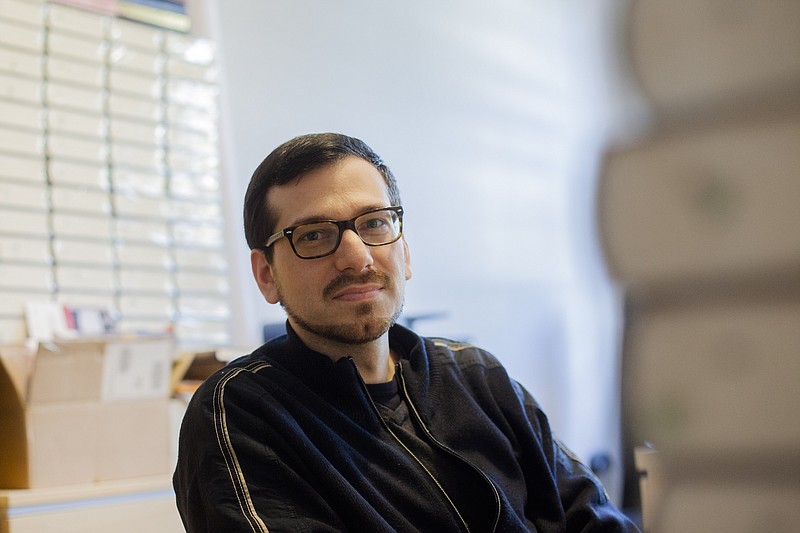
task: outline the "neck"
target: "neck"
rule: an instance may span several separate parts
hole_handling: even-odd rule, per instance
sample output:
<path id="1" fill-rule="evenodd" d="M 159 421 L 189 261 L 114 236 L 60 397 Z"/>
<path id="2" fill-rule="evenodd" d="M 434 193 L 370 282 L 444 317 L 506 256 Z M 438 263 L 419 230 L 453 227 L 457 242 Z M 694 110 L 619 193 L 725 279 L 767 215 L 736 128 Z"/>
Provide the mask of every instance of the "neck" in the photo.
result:
<path id="1" fill-rule="evenodd" d="M 394 376 L 396 359 L 391 351 L 387 350 L 385 354 L 377 356 L 370 354 L 362 356 L 359 354 L 353 354 L 354 360 L 361 376 L 367 384 L 385 383 L 391 380 Z"/>

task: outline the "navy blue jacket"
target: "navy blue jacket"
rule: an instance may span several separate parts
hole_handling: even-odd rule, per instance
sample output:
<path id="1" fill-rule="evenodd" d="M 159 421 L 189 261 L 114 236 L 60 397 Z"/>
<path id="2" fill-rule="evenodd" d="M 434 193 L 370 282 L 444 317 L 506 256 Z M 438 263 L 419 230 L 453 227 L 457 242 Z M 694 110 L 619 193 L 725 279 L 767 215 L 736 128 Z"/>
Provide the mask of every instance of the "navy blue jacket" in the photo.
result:
<path id="1" fill-rule="evenodd" d="M 465 531 L 455 512 L 434 502 L 443 501 L 438 482 L 396 441 L 390 428 L 381 418 L 352 359 L 346 357 L 336 362 L 305 347 L 290 327 L 287 335 L 271 341 L 252 353 L 234 361 L 205 381 L 190 401 L 181 430 L 178 462 L 174 482 L 179 510 L 188 532 L 417 531 Z M 390 345 L 401 357 L 397 369 L 401 393 L 429 444 L 465 470 L 459 475 L 486 505 L 485 531 L 590 532 L 636 531 L 635 527 L 612 505 L 596 477 L 554 438 L 545 416 L 529 393 L 511 379 L 493 355 L 472 346 L 442 339 L 422 338 L 398 325 L 390 330 Z"/>

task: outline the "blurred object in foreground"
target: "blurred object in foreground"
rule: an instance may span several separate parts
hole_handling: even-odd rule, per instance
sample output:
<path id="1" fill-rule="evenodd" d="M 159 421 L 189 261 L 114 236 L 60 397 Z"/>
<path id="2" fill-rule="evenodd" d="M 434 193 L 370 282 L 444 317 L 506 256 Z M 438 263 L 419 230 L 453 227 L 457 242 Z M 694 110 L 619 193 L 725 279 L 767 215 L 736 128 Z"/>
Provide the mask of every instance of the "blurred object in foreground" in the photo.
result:
<path id="1" fill-rule="evenodd" d="M 648 290 L 662 286 L 679 286 L 688 281 L 719 284 L 723 281 L 761 278 L 761 282 L 771 282 L 763 275 L 800 278 L 800 241 L 796 229 L 800 227 L 800 116 L 799 112 L 788 117 L 742 121 L 720 127 L 693 129 L 671 134 L 661 134 L 636 147 L 614 151 L 608 154 L 600 196 L 601 204 L 600 225 L 612 273 L 626 284 Z"/>
<path id="2" fill-rule="evenodd" d="M 659 533 L 768 531 L 778 533 L 798 531 L 800 520 L 800 428 L 798 424 L 800 368 L 800 154 L 800 1 L 680 0 L 676 2 L 631 2 L 628 55 L 634 74 L 654 110 L 655 126 L 647 135 L 607 152 L 598 198 L 599 227 L 609 269 L 625 293 L 627 305 L 623 352 L 623 410 L 627 473 L 624 507 L 642 506 L 645 531 Z"/>
<path id="3" fill-rule="evenodd" d="M 635 448 L 636 469 L 639 475 L 642 497 L 643 524 L 645 532 L 705 533 L 709 531 L 723 531 L 727 533 L 778 532 L 795 532 L 800 521 L 800 489 L 795 481 L 800 464 L 800 455 L 790 454 L 768 463 L 762 456 L 719 454 L 665 454 L 644 446 Z"/>
<path id="4" fill-rule="evenodd" d="M 793 0 L 674 0 L 670 2 L 646 1 L 631 2 L 630 14 L 629 53 L 634 73 L 642 89 L 659 117 L 664 121 L 691 120 L 712 114 L 732 115 L 751 107 L 771 107 L 779 100 L 787 101 L 795 99 L 800 81 L 800 2 Z"/>

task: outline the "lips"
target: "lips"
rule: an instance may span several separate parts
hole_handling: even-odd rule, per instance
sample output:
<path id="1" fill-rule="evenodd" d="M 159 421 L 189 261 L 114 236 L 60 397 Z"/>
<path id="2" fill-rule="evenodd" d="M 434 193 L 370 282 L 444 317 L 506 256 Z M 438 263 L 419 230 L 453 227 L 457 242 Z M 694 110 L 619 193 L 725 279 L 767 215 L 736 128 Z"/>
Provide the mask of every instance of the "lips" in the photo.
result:
<path id="1" fill-rule="evenodd" d="M 350 301 L 355 301 L 368 298 L 384 288 L 388 281 L 388 276 L 382 273 L 375 271 L 371 271 L 364 274 L 358 275 L 344 275 L 337 278 L 327 285 L 323 291 L 323 296 L 327 298 Z"/>
<path id="2" fill-rule="evenodd" d="M 336 293 L 333 297 L 333 299 L 349 301 L 356 301 L 365 299 L 371 297 L 383 288 L 379 285 L 373 284 L 365 285 L 350 286 Z"/>

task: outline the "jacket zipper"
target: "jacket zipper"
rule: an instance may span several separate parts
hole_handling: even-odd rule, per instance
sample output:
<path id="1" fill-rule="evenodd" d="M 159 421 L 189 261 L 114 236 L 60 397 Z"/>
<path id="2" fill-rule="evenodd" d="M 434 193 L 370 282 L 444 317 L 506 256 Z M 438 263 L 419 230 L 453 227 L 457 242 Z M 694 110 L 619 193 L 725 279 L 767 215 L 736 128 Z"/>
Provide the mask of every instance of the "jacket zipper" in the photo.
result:
<path id="1" fill-rule="evenodd" d="M 501 504 L 498 489 L 492 481 L 481 469 L 449 447 L 439 441 L 430 431 L 423 421 L 408 392 L 402 370 L 402 361 L 398 361 L 396 367 L 403 393 L 405 399 L 418 424 L 422 428 L 429 440 L 441 449 L 466 464 L 479 474 L 490 486 L 494 495 L 496 512 L 494 522 L 491 529 L 492 532 L 496 531 L 499 521 L 501 508 Z"/>
<path id="2" fill-rule="evenodd" d="M 368 399 L 373 410 L 380 420 L 383 427 L 420 466 L 436 485 L 445 498 L 460 521 L 465 531 L 471 533 L 468 525 L 452 500 L 439 481 L 425 465 L 403 442 L 394 432 L 383 418 L 368 391 L 364 381 L 353 358 L 349 358 L 355 369 L 361 383 L 362 390 Z M 425 432 L 430 438 L 430 433 L 425 427 Z M 399 363 L 396 369 L 400 370 Z M 438 442 L 434 441 L 437 445 L 441 446 Z"/>

